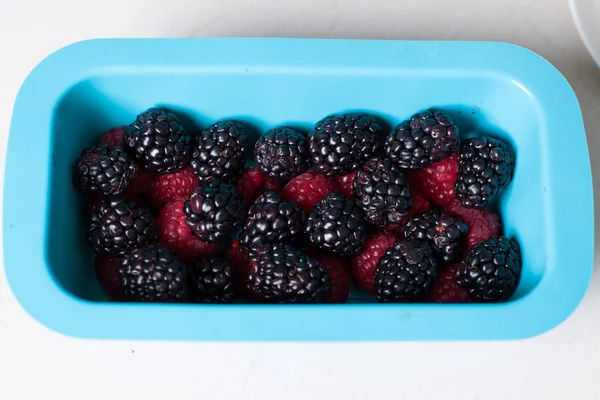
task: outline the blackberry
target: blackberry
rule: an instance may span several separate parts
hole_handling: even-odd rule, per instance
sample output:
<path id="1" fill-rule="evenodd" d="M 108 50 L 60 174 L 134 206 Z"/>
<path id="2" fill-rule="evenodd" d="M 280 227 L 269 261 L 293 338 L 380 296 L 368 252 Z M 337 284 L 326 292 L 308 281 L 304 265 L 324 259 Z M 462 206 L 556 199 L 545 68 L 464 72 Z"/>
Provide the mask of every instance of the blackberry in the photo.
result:
<path id="1" fill-rule="evenodd" d="M 234 267 L 227 259 L 219 257 L 207 257 L 202 259 L 197 263 L 190 267 L 191 291 L 191 301 L 198 303 L 233 303 L 236 297 L 234 279 Z"/>
<path id="2" fill-rule="evenodd" d="M 433 164 L 447 157 L 459 148 L 459 131 L 451 117 L 440 111 L 434 109 L 430 109 L 413 115 L 410 120 L 401 122 L 387 138 L 384 146 L 386 155 L 400 167 L 413 169 L 422 168 Z"/>
<path id="3" fill-rule="evenodd" d="M 505 302 L 514 294 L 520 279 L 522 264 L 520 248 L 518 241 L 504 237 L 483 240 L 471 248 L 465 260 L 459 268 L 455 276 L 457 284 L 467 290 L 474 301 L 479 302 Z"/>
<path id="4" fill-rule="evenodd" d="M 155 243 L 144 247 L 137 248 L 123 256 L 118 272 L 127 300 L 142 302 L 182 302 L 187 300 L 188 296 L 189 273 L 186 265 L 175 256 L 162 244 Z"/>
<path id="5" fill-rule="evenodd" d="M 99 201 L 93 208 L 89 218 L 88 241 L 97 254 L 106 254 L 119 255 L 127 251 L 157 240 L 157 228 L 149 209 L 139 204 L 134 199 L 127 199 L 120 196 L 109 196 Z"/>
<path id="6" fill-rule="evenodd" d="M 217 178 L 224 182 L 236 182 L 243 172 L 246 161 L 246 155 L 248 138 L 245 127 L 240 123 L 235 121 L 226 120 L 219 121 L 203 131 L 196 137 L 195 146 L 192 157 L 191 165 L 198 178 L 202 181 L 212 178 Z"/>
<path id="7" fill-rule="evenodd" d="M 136 120 L 126 130 L 123 136 L 124 147 L 147 170 L 163 174 L 176 172 L 182 169 L 188 164 L 193 151 L 192 138 L 185 130 L 174 113 L 158 108 L 151 108 L 137 116 Z"/>
<path id="8" fill-rule="evenodd" d="M 305 135 L 293 129 L 285 127 L 280 127 L 268 131 L 256 142 L 254 150 L 256 162 L 259 168 L 271 178 L 283 180 L 288 180 L 308 170 L 310 166 L 310 155 L 308 151 L 308 142 Z"/>
<path id="9" fill-rule="evenodd" d="M 279 243 L 290 242 L 296 239 L 302 231 L 305 220 L 305 214 L 301 207 L 296 203 L 283 200 L 281 194 L 271 190 L 269 190 L 257 198 L 253 205 L 250 207 L 242 230 L 239 237 L 240 243 L 246 247 L 260 247 L 268 243 Z"/>
<path id="10" fill-rule="evenodd" d="M 433 249 L 428 242 L 423 240 L 414 239 L 412 240 L 400 240 L 387 250 L 379 260 L 375 272 L 375 296 L 379 302 L 409 302 L 422 299 L 424 295 L 432 285 L 435 279 L 437 271 L 437 261 Z"/>
<path id="11" fill-rule="evenodd" d="M 235 231 L 242 223 L 244 216 L 244 200 L 232 184 L 213 179 L 197 187 L 190 195 L 184 204 L 183 211 L 186 216 L 186 223 L 189 228 L 200 240 L 212 243 L 219 242 L 233 235 Z"/>
<path id="12" fill-rule="evenodd" d="M 404 227 L 404 234 L 407 239 L 417 239 L 429 241 L 435 251 L 444 262 L 449 262 L 454 261 L 460 258 L 463 242 L 465 242 L 469 229 L 467 225 L 461 217 L 438 211 L 429 211 L 416 214 L 409 218 Z"/>
<path id="13" fill-rule="evenodd" d="M 250 272 L 246 284 L 246 289 L 252 294 L 252 298 L 269 303 L 324 303 L 330 298 L 332 291 L 332 282 L 326 268 L 314 259 L 292 246 L 284 244 L 270 244 L 250 253 Z"/>
<path id="14" fill-rule="evenodd" d="M 373 116 L 363 113 L 347 113 L 349 114 L 331 115 L 319 121 L 311 131 L 309 137 L 309 149 L 316 172 L 329 176 L 344 175 L 359 168 L 362 163 L 374 154 L 378 150 L 383 129 Z"/>
<path id="15" fill-rule="evenodd" d="M 136 166 L 134 162 L 127 154 L 122 147 L 110 147 L 105 144 L 101 144 L 85 148 L 81 153 L 74 166 L 72 179 L 75 187 L 82 192 L 87 194 L 98 193 L 104 195 L 117 195 L 129 188 L 136 174 Z"/>
<path id="16" fill-rule="evenodd" d="M 504 190 L 512 180 L 515 167 L 515 157 L 507 143 L 499 139 L 488 137 L 465 140 L 461 145 L 457 177 L 454 188 L 456 196 L 466 208 L 481 208 L 486 206 L 490 198 Z"/>
<path id="17" fill-rule="evenodd" d="M 389 225 L 402 223 L 409 211 L 413 206 L 413 198 L 406 174 L 389 160 L 384 158 L 370 158 L 357 173 L 353 184 L 354 198 L 356 202 L 363 210 L 369 223 L 382 227 Z"/>
<path id="18" fill-rule="evenodd" d="M 361 209 L 357 206 L 355 202 L 346 198 L 340 192 L 334 192 L 329 194 L 316 204 L 313 210 L 309 216 L 305 228 L 305 232 L 313 244 L 322 249 L 343 257 L 350 257 L 355 256 L 362 252 L 364 243 L 367 237 L 369 230 L 367 222 Z"/>

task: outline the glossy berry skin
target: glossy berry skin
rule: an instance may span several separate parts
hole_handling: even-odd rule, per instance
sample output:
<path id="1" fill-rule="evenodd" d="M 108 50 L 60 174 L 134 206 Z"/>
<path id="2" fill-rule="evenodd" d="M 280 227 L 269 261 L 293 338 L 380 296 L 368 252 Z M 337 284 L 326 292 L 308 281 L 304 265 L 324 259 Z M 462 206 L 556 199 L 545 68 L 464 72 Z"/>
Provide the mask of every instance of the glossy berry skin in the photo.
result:
<path id="1" fill-rule="evenodd" d="M 309 135 L 309 149 L 316 172 L 329 176 L 345 175 L 359 168 L 361 164 L 373 155 L 379 147 L 383 129 L 373 116 L 363 113 L 349 113 L 345 114 L 331 115 L 319 121 L 311 131 Z"/>
<path id="2" fill-rule="evenodd" d="M 227 120 L 217 122 L 208 128 L 204 130 L 196 137 L 194 151 L 192 157 L 191 165 L 196 175 L 201 181 L 205 181 L 209 179 L 216 178 L 224 182 L 235 183 L 242 174 L 246 160 L 246 155 L 248 140 L 246 129 L 242 124 L 236 121 Z"/>
<path id="3" fill-rule="evenodd" d="M 459 158 L 459 152 L 457 151 L 446 158 L 422 169 L 412 169 L 408 171 L 408 178 L 411 189 L 415 189 L 424 194 L 429 201 L 439 206 L 443 206 L 456 198 L 454 188 L 457 177 Z"/>
<path id="4" fill-rule="evenodd" d="M 461 217 L 438 211 L 429 211 L 422 213 L 413 215 L 406 223 L 404 227 L 404 235 L 406 239 L 417 239 L 429 241 L 441 261 L 448 262 L 455 261 L 460 258 L 463 244 L 466 240 L 466 236 L 468 231 L 468 227 Z"/>
<path id="5" fill-rule="evenodd" d="M 288 127 L 278 127 L 270 130 L 263 134 L 255 144 L 254 151 L 256 163 L 261 170 L 271 178 L 282 180 L 288 180 L 306 171 L 310 166 L 310 155 L 308 149 L 308 141 L 305 134 Z"/>
<path id="6" fill-rule="evenodd" d="M 257 167 L 251 167 L 245 169 L 242 175 L 236 183 L 236 187 L 238 191 L 242 196 L 248 206 L 252 204 L 256 198 L 268 190 L 272 190 L 277 192 L 281 192 L 282 187 L 280 182 L 278 180 L 270 178 Z"/>
<path id="7" fill-rule="evenodd" d="M 267 191 L 257 199 L 250 207 L 239 238 L 240 243 L 247 248 L 261 247 L 269 243 L 292 243 L 302 231 L 306 217 L 304 212 L 298 204 L 293 202 L 285 201 L 280 194 L 274 191 Z"/>
<path id="8" fill-rule="evenodd" d="M 136 120 L 126 130 L 123 137 L 124 148 L 147 170 L 161 174 L 173 173 L 182 169 L 189 163 L 192 152 L 192 136 L 188 134 L 175 114 L 159 108 L 151 108 L 138 116 Z"/>
<path id="9" fill-rule="evenodd" d="M 461 217 L 465 222 L 469 228 L 467 235 L 467 245 L 469 249 L 479 242 L 488 239 L 500 236 L 502 229 L 502 225 L 500 216 L 492 211 L 482 208 L 469 208 L 463 207 L 459 199 L 455 199 L 444 206 L 444 211 Z"/>
<path id="10" fill-rule="evenodd" d="M 333 179 L 312 171 L 308 171 L 291 180 L 283 189 L 282 194 L 286 200 L 298 203 L 307 213 L 311 212 L 316 204 L 329 194 L 335 192 L 339 192 L 340 188 L 337 182 Z"/>
<path id="11" fill-rule="evenodd" d="M 127 199 L 120 196 L 109 196 L 96 203 L 89 217 L 88 233 L 87 238 L 89 243 L 97 254 L 104 254 L 119 255 L 133 249 L 155 241 L 157 237 L 157 227 L 149 210 L 132 199 Z"/>
<path id="12" fill-rule="evenodd" d="M 242 224 L 245 214 L 245 206 L 244 201 L 233 185 L 215 180 L 211 180 L 197 187 L 185 202 L 183 210 L 187 218 L 186 223 L 190 229 L 200 240 L 211 243 L 217 243 L 232 236 L 235 231 Z"/>
<path id="13" fill-rule="evenodd" d="M 83 149 L 73 168 L 72 180 L 75 187 L 82 192 L 88 194 L 115 195 L 120 194 L 129 188 L 136 175 L 137 169 L 134 162 L 124 150 L 122 147 L 110 147 L 105 144 L 100 144 Z"/>
<path id="14" fill-rule="evenodd" d="M 521 276 L 522 264 L 520 246 L 516 240 L 503 237 L 484 240 L 472 247 L 465 260 L 461 265 L 456 274 L 456 281 L 458 285 L 466 289 L 474 302 L 504 302 L 510 299 L 516 290 Z"/>
<path id="15" fill-rule="evenodd" d="M 274 244 L 258 249 L 251 253 L 251 263 L 249 276 L 246 283 L 247 289 L 257 301 L 271 303 L 323 303 L 328 301 L 332 293 L 332 283 L 326 268 L 314 259 L 290 245 Z"/>
<path id="16" fill-rule="evenodd" d="M 440 271 L 433 285 L 427 294 L 427 301 L 434 303 L 471 303 L 471 298 L 467 290 L 457 285 L 455 275 L 461 264 L 459 263 L 448 266 Z"/>
<path id="17" fill-rule="evenodd" d="M 515 166 L 515 157 L 507 143 L 502 140 L 488 137 L 465 140 L 461 146 L 458 172 L 454 190 L 457 198 L 461 201 L 463 206 L 469 208 L 482 208 L 487 206 L 490 198 L 502 192 L 510 183 L 513 177 Z"/>
<path id="18" fill-rule="evenodd" d="M 398 125 L 386 140 L 384 148 L 387 156 L 400 167 L 414 169 L 427 167 L 447 157 L 459 148 L 459 131 L 450 116 L 438 110 L 430 109 L 413 115 L 410 120 L 404 121 Z"/>
<path id="19" fill-rule="evenodd" d="M 370 235 L 365 243 L 364 250 L 358 255 L 351 260 L 351 271 L 356 285 L 370 294 L 374 294 L 375 278 L 375 271 L 379 260 L 383 255 L 398 239 L 398 238 L 390 233 L 384 232 L 379 232 Z"/>
<path id="20" fill-rule="evenodd" d="M 163 244 L 155 243 L 134 250 L 125 254 L 122 259 L 118 272 L 121 280 L 121 285 L 124 289 L 127 300 L 137 302 L 180 302 L 187 301 L 188 297 L 189 274 L 187 266 L 175 256 Z"/>
<path id="21" fill-rule="evenodd" d="M 235 273 L 233 265 L 225 258 L 219 257 L 206 257 L 189 267 L 190 273 L 191 287 L 190 291 L 191 301 L 197 303 L 230 303 L 234 302 L 236 298 L 235 283 Z"/>
<path id="22" fill-rule="evenodd" d="M 189 166 L 175 173 L 161 175 L 157 176 L 150 186 L 147 197 L 152 206 L 159 210 L 167 204 L 178 199 L 187 197 L 199 184 L 199 180 Z"/>
<path id="23" fill-rule="evenodd" d="M 362 208 L 369 223 L 381 227 L 400 223 L 404 220 L 413 205 L 413 197 L 407 179 L 406 174 L 389 160 L 384 158 L 370 158 L 357 173 L 354 183 L 354 197 L 357 204 Z"/>
<path id="24" fill-rule="evenodd" d="M 438 263 L 433 250 L 427 241 L 419 240 L 399 240 L 383 254 L 379 261 L 375 273 L 375 297 L 380 302 L 409 302 L 421 300 L 433 283 L 436 276 Z"/>
<path id="25" fill-rule="evenodd" d="M 305 232 L 312 244 L 318 248 L 342 257 L 351 257 L 357 255 L 363 250 L 363 246 L 369 232 L 368 224 L 362 211 L 353 200 L 346 199 L 339 191 L 328 195 L 319 202 L 309 216 L 305 228 Z"/>

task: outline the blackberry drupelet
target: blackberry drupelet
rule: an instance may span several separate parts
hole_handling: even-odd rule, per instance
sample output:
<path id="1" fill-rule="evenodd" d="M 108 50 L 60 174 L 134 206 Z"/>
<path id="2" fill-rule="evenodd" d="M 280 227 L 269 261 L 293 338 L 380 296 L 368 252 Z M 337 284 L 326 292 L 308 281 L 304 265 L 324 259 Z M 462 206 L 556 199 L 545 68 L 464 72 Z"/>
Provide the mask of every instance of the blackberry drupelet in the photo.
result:
<path id="1" fill-rule="evenodd" d="M 483 240 L 471 248 L 465 260 L 459 268 L 456 274 L 456 281 L 459 286 L 466 289 L 475 302 L 503 302 L 509 300 L 514 293 L 520 280 L 522 265 L 520 246 L 516 240 L 502 237 Z"/>
<path id="2" fill-rule="evenodd" d="M 254 152 L 257 165 L 261 170 L 271 178 L 283 180 L 288 180 L 308 170 L 310 166 L 311 158 L 308 149 L 308 142 L 306 136 L 302 133 L 290 128 L 284 127 L 280 127 L 268 131 L 257 141 L 254 148 Z"/>
<path id="3" fill-rule="evenodd" d="M 355 256 L 363 250 L 363 246 L 369 232 L 369 228 L 363 212 L 355 202 L 346 198 L 340 192 L 334 192 L 326 196 L 316 204 L 307 221 L 305 231 L 311 242 L 317 247 L 343 257 L 350 257 Z"/>
<path id="4" fill-rule="evenodd" d="M 410 120 L 404 121 L 398 125 L 386 140 L 384 148 L 388 157 L 399 166 L 403 168 L 422 168 L 433 164 L 447 157 L 459 148 L 459 131 L 451 117 L 440 111 L 434 109 L 430 109 L 413 115 Z"/>
<path id="5" fill-rule="evenodd" d="M 219 242 L 231 236 L 242 223 L 245 211 L 243 198 L 232 184 L 213 179 L 195 188 L 185 202 L 183 210 L 187 218 L 186 223 L 192 232 L 202 241 L 213 243 Z"/>
<path id="6" fill-rule="evenodd" d="M 252 206 L 250 206 L 244 225 L 239 237 L 240 243 L 247 248 L 260 247 L 268 243 L 285 243 L 294 241 L 302 232 L 305 219 L 305 214 L 299 204 L 293 202 L 285 201 L 279 193 L 270 190 L 258 197 Z"/>
<path id="7" fill-rule="evenodd" d="M 237 181 L 243 172 L 246 161 L 246 155 L 248 138 L 245 127 L 239 122 L 227 120 L 217 122 L 208 128 L 204 130 L 196 137 L 195 146 L 192 157 L 191 165 L 196 175 L 202 182 L 212 178 L 217 178 L 224 182 L 232 183 Z"/>
<path id="8" fill-rule="evenodd" d="M 375 272 L 375 296 L 379 302 L 409 302 L 421 299 L 432 285 L 435 279 L 437 271 L 437 261 L 433 249 L 428 242 L 423 240 L 414 239 L 412 240 L 399 240 L 380 257 Z"/>
<path id="9" fill-rule="evenodd" d="M 189 274 L 188 267 L 168 250 L 163 244 L 153 243 L 124 254 L 118 272 L 127 300 L 138 302 L 180 302 L 187 301 L 188 297 Z"/>
<path id="10" fill-rule="evenodd" d="M 469 229 L 467 225 L 461 217 L 449 214 L 444 212 L 431 210 L 423 213 L 419 213 L 414 215 L 408 219 L 404 227 L 404 234 L 407 239 L 417 239 L 429 241 L 435 251 L 443 262 L 455 261 L 460 257 L 463 243 L 466 243 L 466 239 Z"/>
<path id="11" fill-rule="evenodd" d="M 413 205 L 413 198 L 406 174 L 389 160 L 384 158 L 370 158 L 357 173 L 353 186 L 355 201 L 363 210 L 369 223 L 382 227 L 399 223 L 404 220 Z"/>
<path id="12" fill-rule="evenodd" d="M 129 188 L 136 174 L 136 167 L 135 163 L 124 150 L 122 147 L 110 147 L 105 144 L 101 144 L 85 148 L 81 153 L 74 166 L 72 179 L 75 187 L 84 193 L 89 194 L 98 193 L 104 195 L 117 195 Z"/>
<path id="13" fill-rule="evenodd" d="M 462 203 L 465 208 L 481 208 L 486 206 L 490 198 L 504 190 L 512 180 L 515 167 L 515 157 L 507 143 L 499 139 L 488 137 L 465 140 L 461 145 L 457 178 L 455 184 L 455 195 Z"/>
<path id="14" fill-rule="evenodd" d="M 190 272 L 191 286 L 190 293 L 192 302 L 201 303 L 231 303 L 235 301 L 236 297 L 234 277 L 235 273 L 233 265 L 225 258 L 219 257 L 205 257 L 189 268 Z"/>
<path id="15" fill-rule="evenodd" d="M 383 130 L 377 121 L 373 116 L 363 113 L 347 113 L 349 114 L 331 115 L 319 121 L 311 131 L 309 137 L 309 149 L 315 169 L 319 173 L 329 176 L 345 175 L 356 169 L 376 152 L 380 145 L 380 140 Z"/>
<path id="16" fill-rule="evenodd" d="M 109 196 L 99 201 L 93 208 L 89 220 L 88 233 L 87 237 L 90 244 L 98 254 L 106 254 L 119 255 L 127 251 L 157 240 L 157 229 L 150 210 L 131 199 L 127 199 L 120 196 Z"/>
<path id="17" fill-rule="evenodd" d="M 136 120 L 126 130 L 123 136 L 124 147 L 145 169 L 162 174 L 177 172 L 185 167 L 189 162 L 193 151 L 192 138 L 186 131 L 175 114 L 159 108 L 151 108 L 138 116 Z"/>
<path id="18" fill-rule="evenodd" d="M 250 272 L 246 282 L 246 288 L 255 300 L 271 303 L 323 303 L 328 301 L 332 292 L 332 282 L 326 268 L 317 261 L 294 247 L 286 244 L 271 244 L 258 249 L 250 253 Z"/>

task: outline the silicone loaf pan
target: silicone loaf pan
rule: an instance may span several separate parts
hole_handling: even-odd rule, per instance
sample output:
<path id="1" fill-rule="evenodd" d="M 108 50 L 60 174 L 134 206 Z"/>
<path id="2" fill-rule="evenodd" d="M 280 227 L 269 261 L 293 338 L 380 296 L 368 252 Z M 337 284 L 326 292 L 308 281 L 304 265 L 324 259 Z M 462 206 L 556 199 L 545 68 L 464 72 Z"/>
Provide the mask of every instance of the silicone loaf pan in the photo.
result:
<path id="1" fill-rule="evenodd" d="M 593 206 L 590 164 L 580 107 L 570 85 L 552 65 L 533 52 L 511 44 L 487 42 L 386 41 L 303 39 L 231 39 L 103 39 L 79 42 L 55 52 L 40 63 L 22 85 L 14 108 L 6 162 L 3 219 L 5 269 L 11 289 L 25 310 L 44 325 L 63 334 L 84 338 L 119 339 L 253 341 L 502 340 L 530 337 L 549 330 L 566 319 L 582 299 L 589 282 L 593 264 Z M 160 105 L 181 113 L 199 127 L 223 118 L 235 118 L 251 125 L 261 132 L 279 125 L 289 124 L 307 129 L 329 113 L 355 110 L 370 111 L 392 126 L 420 110 L 435 106 L 451 112 L 463 132 L 478 131 L 506 138 L 518 154 L 513 184 L 497 200 L 506 235 L 519 239 L 523 255 L 523 273 L 516 293 L 509 302 L 496 304 L 380 304 L 354 293 L 347 304 L 301 305 L 272 305 L 238 304 L 224 305 L 113 303 L 104 300 L 93 273 L 93 254 L 85 242 L 85 230 L 79 214 L 83 200 L 71 184 L 71 168 L 80 151 L 106 129 L 132 122 L 140 111 Z"/>

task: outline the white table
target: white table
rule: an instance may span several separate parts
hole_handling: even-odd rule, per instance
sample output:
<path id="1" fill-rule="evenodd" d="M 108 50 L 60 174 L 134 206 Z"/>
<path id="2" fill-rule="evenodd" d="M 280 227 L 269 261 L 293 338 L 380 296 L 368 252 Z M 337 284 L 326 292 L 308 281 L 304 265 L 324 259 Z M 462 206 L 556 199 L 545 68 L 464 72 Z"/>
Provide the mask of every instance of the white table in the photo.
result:
<path id="1" fill-rule="evenodd" d="M 0 398 L 10 400 L 53 398 L 80 400 L 129 398 L 160 399 L 194 398 L 211 399 L 461 399 L 600 399 L 600 277 L 595 275 L 583 303 L 567 321 L 547 334 L 524 341 L 483 343 L 266 344 L 179 343 L 122 341 L 86 341 L 65 337 L 43 327 L 24 312 L 11 293 L 0 273 Z M 600 150 L 600 73 L 585 50 L 572 23 L 567 0 L 534 0 L 462 1 L 422 0 L 409 2 L 377 0 L 334 1 L 228 0 L 197 1 L 191 0 L 105 0 L 92 2 L 77 0 L 0 0 L 0 136 L 4 155 L 12 105 L 19 86 L 33 66 L 52 51 L 74 41 L 98 37 L 148 37 L 259 36 L 408 39 L 462 39 L 506 41 L 523 45 L 543 55 L 564 73 L 581 101 L 591 151 Z M 592 153 L 594 172 L 600 174 L 600 159 Z"/>

